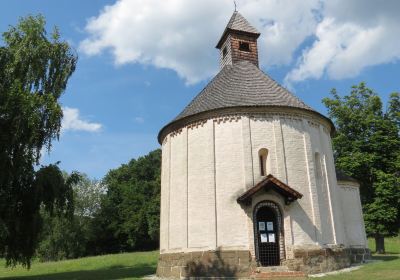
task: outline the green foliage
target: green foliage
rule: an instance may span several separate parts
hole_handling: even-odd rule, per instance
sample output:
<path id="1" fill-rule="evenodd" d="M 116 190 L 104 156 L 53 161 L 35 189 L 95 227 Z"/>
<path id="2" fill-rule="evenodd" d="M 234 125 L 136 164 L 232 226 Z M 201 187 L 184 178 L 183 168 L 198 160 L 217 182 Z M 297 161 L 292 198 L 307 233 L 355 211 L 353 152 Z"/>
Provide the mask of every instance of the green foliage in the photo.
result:
<path id="1" fill-rule="evenodd" d="M 70 219 L 63 216 L 49 216 L 46 212 L 42 212 L 43 224 L 42 236 L 37 249 L 36 254 L 40 261 L 56 261 L 64 259 L 68 259 L 81 257 L 85 255 L 86 235 L 84 231 L 84 227 L 78 218 L 74 217 Z"/>
<path id="2" fill-rule="evenodd" d="M 43 261 L 68 259 L 91 255 L 95 255 L 113 252 L 154 249 L 158 247 L 159 233 L 159 218 L 161 151 L 156 150 L 143 157 L 134 159 L 118 168 L 108 172 L 102 182 L 91 180 L 84 174 L 80 174 L 80 180 L 72 185 L 74 205 L 73 220 L 62 216 L 51 216 L 42 211 L 44 226 L 40 236 L 40 242 L 36 253 L 39 260 Z"/>
<path id="3" fill-rule="evenodd" d="M 326 98 L 322 101 L 328 109 L 329 115 L 335 123 L 337 131 L 333 139 L 334 150 L 337 167 L 358 180 L 361 184 L 361 195 L 367 234 L 377 237 L 396 235 L 398 231 L 399 220 L 400 184 L 399 176 L 400 166 L 400 98 L 398 93 L 393 93 L 390 98 L 387 111 L 385 113 L 380 97 L 376 94 L 363 83 L 353 87 L 349 95 L 342 97 L 333 89 L 331 93 L 333 98 Z"/>
<path id="4" fill-rule="evenodd" d="M 107 192 L 101 202 L 101 209 L 94 218 L 94 224 L 99 229 L 94 231 L 98 233 L 98 238 L 95 242 L 94 249 L 94 253 L 103 252 L 111 252 L 128 251 L 140 249 L 152 249 L 157 248 L 159 237 L 159 214 L 160 192 L 160 184 L 161 150 L 156 150 L 143 157 L 131 161 L 114 170 L 109 171 L 103 181 L 107 188 Z"/>
<path id="5" fill-rule="evenodd" d="M 52 261 L 82 257 L 88 254 L 88 247 L 91 240 L 95 239 L 96 233 L 92 231 L 93 225 L 93 217 L 99 209 L 101 196 L 105 193 L 104 187 L 98 182 L 94 180 L 90 180 L 85 174 L 80 174 L 80 180 L 73 185 L 74 211 L 72 219 L 64 216 L 49 216 L 45 210 L 41 212 L 44 226 L 41 233 L 40 240 L 36 255 L 41 261 Z M 63 176 L 68 177 L 68 175 Z"/>
<path id="6" fill-rule="evenodd" d="M 3 33 L 4 46 L 0 46 L 0 202 L 0 253 L 6 257 L 8 265 L 20 262 L 28 267 L 36 246 L 38 236 L 41 226 L 41 217 L 39 213 L 42 204 L 50 214 L 71 213 L 73 204 L 71 186 L 77 179 L 77 175 L 72 175 L 68 180 L 64 180 L 61 172 L 56 165 L 45 166 L 38 169 L 37 165 L 43 148 L 50 149 L 52 140 L 58 137 L 60 131 L 62 112 L 58 100 L 65 89 L 69 78 L 74 71 L 77 59 L 66 42 L 60 41 L 60 36 L 56 28 L 48 39 L 45 29 L 45 19 L 40 16 L 34 17 L 30 16 L 20 20 L 16 27 L 11 27 L 8 31 Z"/>

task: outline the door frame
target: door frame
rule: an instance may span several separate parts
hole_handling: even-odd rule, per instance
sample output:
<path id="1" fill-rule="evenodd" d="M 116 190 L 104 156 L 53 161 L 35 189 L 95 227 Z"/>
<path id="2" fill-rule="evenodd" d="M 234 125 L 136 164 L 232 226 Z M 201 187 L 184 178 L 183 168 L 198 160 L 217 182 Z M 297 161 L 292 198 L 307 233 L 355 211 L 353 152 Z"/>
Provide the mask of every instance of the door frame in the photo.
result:
<path id="1" fill-rule="evenodd" d="M 259 266 L 261 266 L 259 260 L 259 251 L 257 224 L 257 213 L 259 209 L 263 207 L 267 207 L 274 211 L 277 218 L 278 225 L 279 243 L 279 252 L 280 262 L 285 259 L 284 234 L 283 221 L 283 217 L 282 212 L 280 207 L 276 202 L 268 200 L 264 200 L 256 204 L 253 210 L 253 230 L 254 230 L 253 234 L 255 249 L 255 253 L 256 261 Z"/>

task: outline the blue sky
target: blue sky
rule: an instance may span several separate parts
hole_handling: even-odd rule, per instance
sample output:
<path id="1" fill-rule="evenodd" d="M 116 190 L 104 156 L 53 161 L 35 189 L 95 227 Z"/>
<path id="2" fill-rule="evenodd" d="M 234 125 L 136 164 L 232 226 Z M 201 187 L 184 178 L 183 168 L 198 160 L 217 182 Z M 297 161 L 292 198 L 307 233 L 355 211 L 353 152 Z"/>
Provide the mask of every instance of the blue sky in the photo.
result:
<path id="1" fill-rule="evenodd" d="M 100 1 L 52 0 L 14 0 L 0 2 L 0 31 L 6 31 L 9 25 L 15 25 L 19 17 L 40 13 L 45 16 L 49 30 L 57 24 L 63 37 L 75 48 L 79 56 L 78 65 L 61 100 L 67 118 L 59 141 L 55 142 L 49 155 L 44 156 L 43 163 L 61 161 L 60 166 L 67 171 L 77 170 L 86 173 L 93 178 L 101 179 L 107 171 L 159 147 L 156 137 L 160 128 L 176 116 L 207 83 L 218 70 L 218 52 L 214 47 L 233 11 L 232 1 L 225 0 L 213 1 L 176 0 L 172 1 L 142 0 Z M 263 33 L 259 41 L 261 68 L 277 81 L 287 86 L 306 103 L 322 113 L 327 113 L 320 100 L 334 87 L 343 94 L 349 91 L 351 85 L 364 81 L 386 101 L 391 92 L 399 91 L 400 83 L 400 40 L 394 35 L 398 32 L 400 20 L 393 11 L 399 11 L 399 1 L 383 1 L 377 9 L 375 1 L 334 1 L 338 4 L 329 4 L 322 1 L 251 1 L 243 0 L 238 2 L 239 11 Z"/>

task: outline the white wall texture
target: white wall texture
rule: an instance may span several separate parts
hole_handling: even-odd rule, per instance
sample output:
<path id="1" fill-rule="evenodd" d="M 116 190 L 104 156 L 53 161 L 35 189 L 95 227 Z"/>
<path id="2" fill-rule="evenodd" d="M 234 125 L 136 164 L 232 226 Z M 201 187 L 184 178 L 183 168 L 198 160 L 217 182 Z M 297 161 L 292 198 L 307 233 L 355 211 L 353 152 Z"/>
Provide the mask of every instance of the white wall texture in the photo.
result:
<path id="1" fill-rule="evenodd" d="M 267 199 L 277 202 L 283 210 L 285 239 L 285 247 L 290 246 L 340 244 L 365 246 L 365 231 L 363 226 L 358 189 L 352 190 L 347 196 L 348 188 L 339 187 L 336 178 L 328 124 L 320 117 L 294 112 L 289 109 L 283 109 L 278 113 L 246 113 L 210 119 L 191 124 L 166 136 L 162 145 L 161 231 L 160 244 L 161 253 L 210 250 L 217 249 L 248 249 L 254 252 L 252 210 L 256 202 Z M 236 203 L 237 197 L 261 180 L 258 152 L 262 147 L 268 149 L 267 174 L 271 174 L 303 194 L 302 198 L 288 206 L 284 205 L 282 198 L 277 193 L 261 192 L 253 198 L 252 206 L 247 208 Z M 352 205 L 360 206 L 348 216 L 348 208 Z M 315 153 L 319 154 L 319 163 L 315 163 Z M 346 210 L 346 216 L 341 212 Z"/>
<path id="2" fill-rule="evenodd" d="M 366 236 L 360 199 L 359 189 L 359 185 L 353 182 L 343 181 L 338 181 L 339 189 L 340 187 L 341 206 L 343 210 L 344 228 L 346 237 L 345 240 L 345 245 L 349 247 L 356 247 L 367 248 L 367 240 Z"/>

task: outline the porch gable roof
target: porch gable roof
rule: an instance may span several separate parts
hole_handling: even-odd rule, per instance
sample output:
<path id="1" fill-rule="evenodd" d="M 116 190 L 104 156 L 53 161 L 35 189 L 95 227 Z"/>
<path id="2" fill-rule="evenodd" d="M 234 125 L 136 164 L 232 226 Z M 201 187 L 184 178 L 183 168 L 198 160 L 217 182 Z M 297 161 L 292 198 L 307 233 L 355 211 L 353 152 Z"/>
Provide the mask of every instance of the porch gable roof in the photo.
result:
<path id="1" fill-rule="evenodd" d="M 258 191 L 263 190 L 272 189 L 282 195 L 285 199 L 285 203 L 288 204 L 298 199 L 301 199 L 303 195 L 299 192 L 289 186 L 273 176 L 273 175 L 269 174 L 263 179 L 254 186 L 245 192 L 236 199 L 239 204 L 250 204 L 253 195 L 255 195 Z"/>

